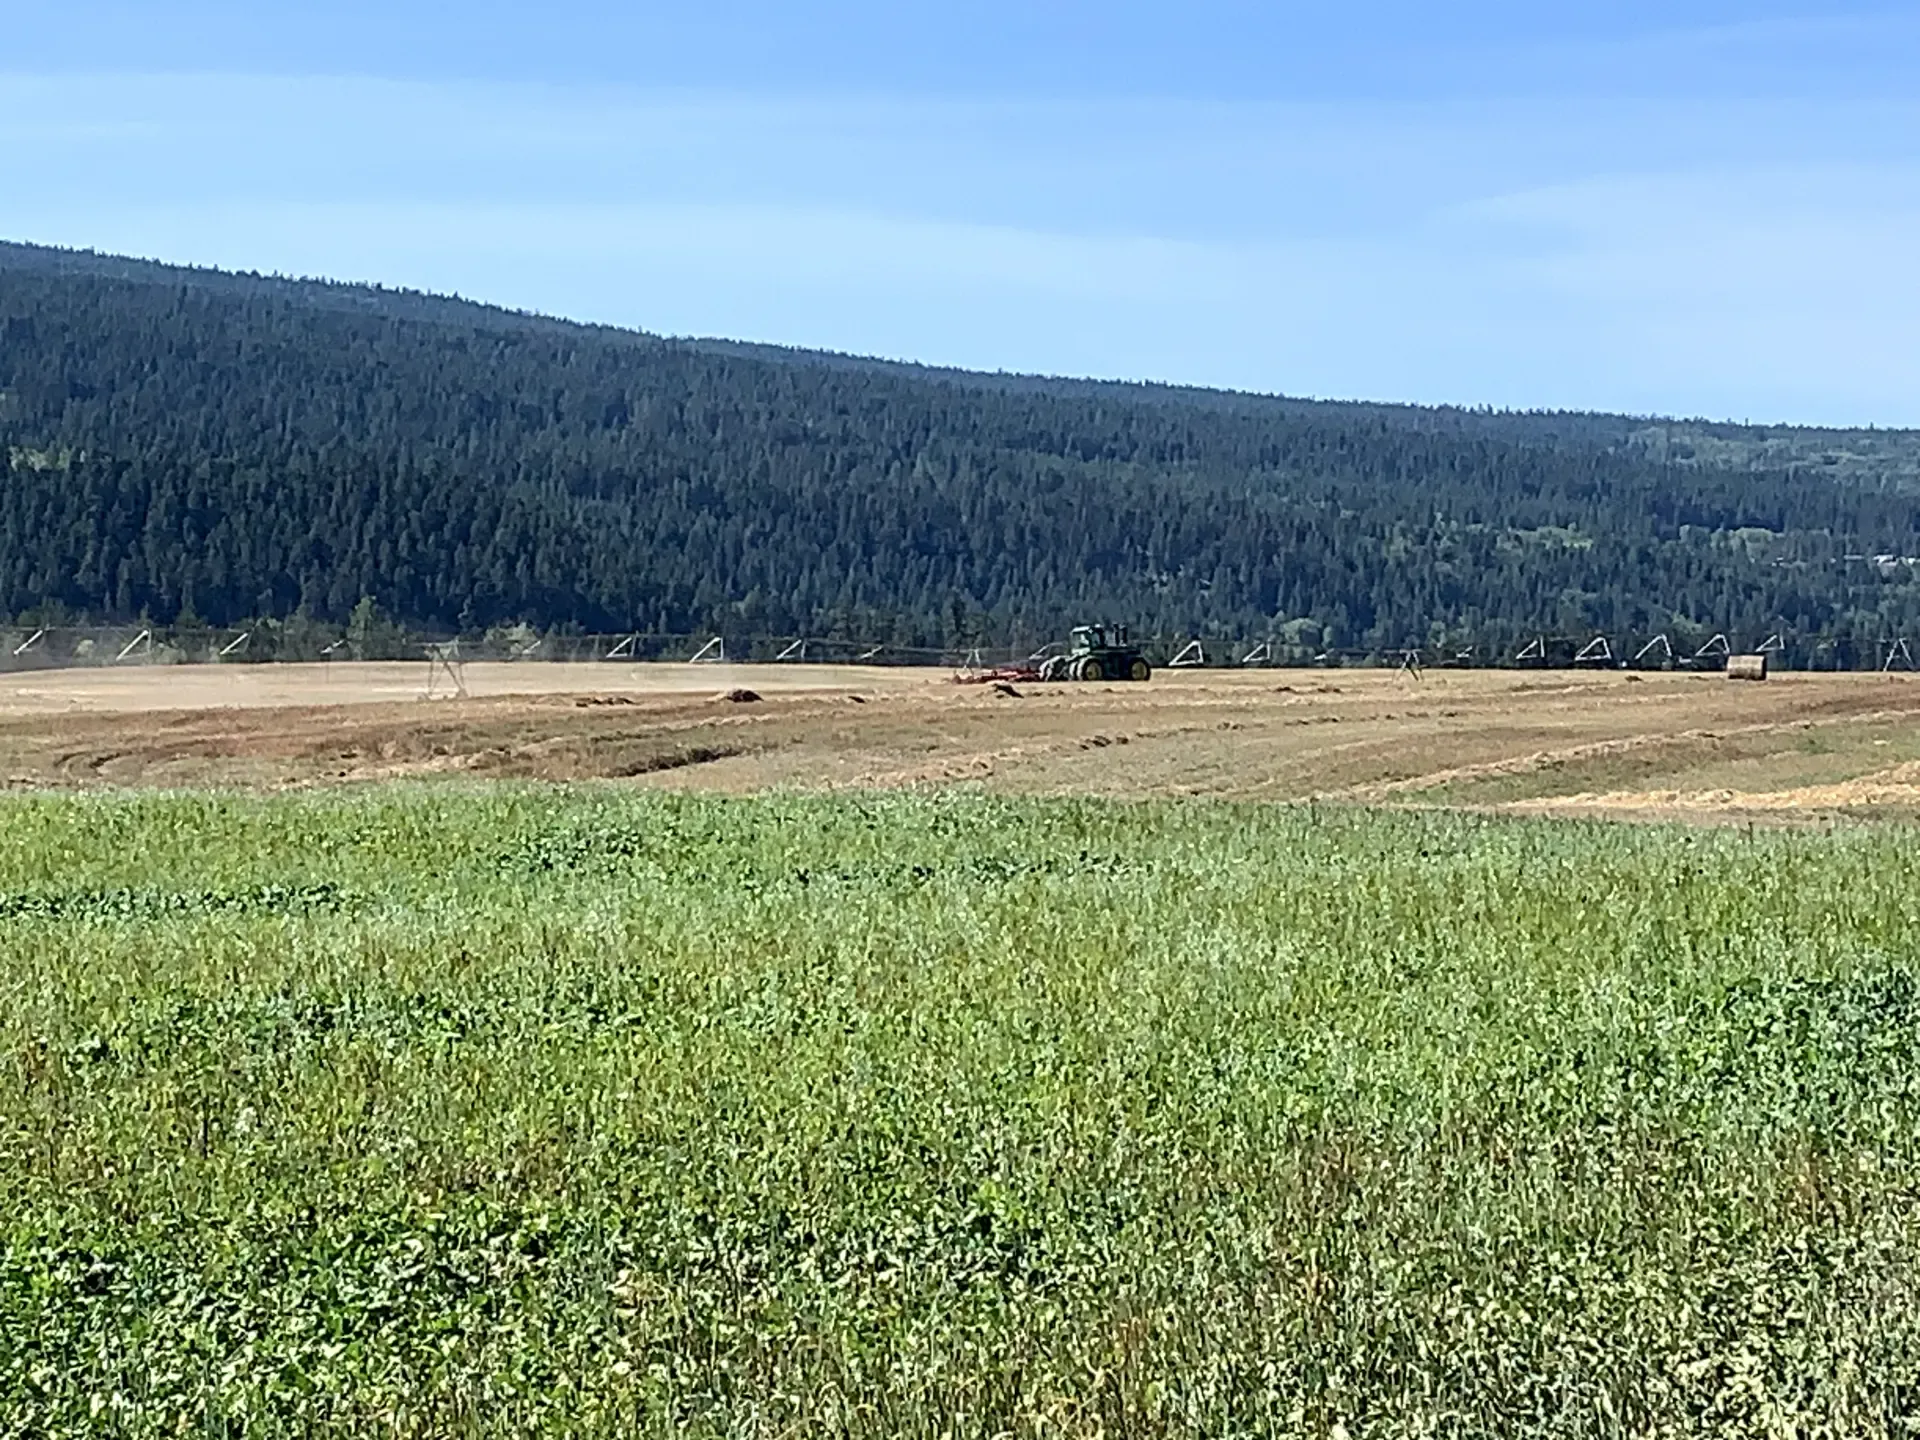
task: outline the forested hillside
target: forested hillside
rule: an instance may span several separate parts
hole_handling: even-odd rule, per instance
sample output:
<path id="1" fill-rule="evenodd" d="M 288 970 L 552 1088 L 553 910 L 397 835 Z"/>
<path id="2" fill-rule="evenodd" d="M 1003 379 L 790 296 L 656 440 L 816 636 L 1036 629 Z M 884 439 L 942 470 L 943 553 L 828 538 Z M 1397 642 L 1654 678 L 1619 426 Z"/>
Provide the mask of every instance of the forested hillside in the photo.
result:
<path id="1" fill-rule="evenodd" d="M 1497 652 L 1536 634 L 1786 633 L 1806 663 L 1864 662 L 1884 638 L 1919 628 L 1920 441 L 1905 431 L 1852 434 L 1311 402 L 1167 388 L 968 374 L 718 342 L 677 342 L 377 289 L 234 276 L 18 246 L 0 247 L 0 618 L 244 621 L 298 615 L 339 625 L 365 596 L 412 628 L 448 633 L 522 622 L 543 629 L 847 636 L 931 645 L 1043 637 L 1082 617 L 1120 617 L 1153 634 L 1274 637 L 1302 651 L 1435 642 Z"/>

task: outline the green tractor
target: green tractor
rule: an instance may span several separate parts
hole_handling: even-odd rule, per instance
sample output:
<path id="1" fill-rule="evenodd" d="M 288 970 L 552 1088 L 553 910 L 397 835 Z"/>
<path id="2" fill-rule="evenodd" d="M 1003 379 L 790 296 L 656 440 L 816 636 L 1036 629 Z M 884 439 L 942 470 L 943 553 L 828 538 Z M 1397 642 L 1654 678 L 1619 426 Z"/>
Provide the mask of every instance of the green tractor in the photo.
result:
<path id="1" fill-rule="evenodd" d="M 1151 668 L 1140 647 L 1131 643 L 1126 626 L 1088 625 L 1072 630 L 1072 644 L 1068 653 L 1047 658 L 1040 668 L 1040 680 L 1111 681 L 1144 682 L 1150 678 Z"/>

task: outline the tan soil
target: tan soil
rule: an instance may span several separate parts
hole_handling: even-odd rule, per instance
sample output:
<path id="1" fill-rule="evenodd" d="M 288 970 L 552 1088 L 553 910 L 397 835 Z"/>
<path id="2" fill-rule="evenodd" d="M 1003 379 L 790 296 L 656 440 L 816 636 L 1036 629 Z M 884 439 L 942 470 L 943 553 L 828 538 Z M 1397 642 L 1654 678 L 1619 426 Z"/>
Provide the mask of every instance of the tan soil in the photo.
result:
<path id="1" fill-rule="evenodd" d="M 345 705 L 422 699 L 427 690 L 428 668 L 420 662 L 342 662 L 334 664 L 133 666 L 31 671 L 0 674 L 0 716 L 88 711 L 138 711 Z M 472 698 L 591 692 L 628 695 L 702 694 L 742 687 L 779 692 L 841 687 L 872 689 L 924 679 L 923 672 L 871 667 L 581 663 L 485 663 L 464 665 L 463 680 Z"/>
<path id="2" fill-rule="evenodd" d="M 1147 685 L 1027 685 L 1016 699 L 933 672 L 882 667 L 470 664 L 467 700 L 424 701 L 424 665 L 159 667 L 0 674 L 0 780 L 18 787 L 225 784 L 280 786 L 433 775 L 627 779 L 634 783 L 723 790 L 960 785 L 1009 792 L 1296 799 L 1709 819 L 1920 813 L 1920 676 L 1783 676 L 1751 685 L 1698 674 L 1430 671 L 1423 681 L 1385 671 L 1164 671 Z M 756 704 L 719 698 L 738 687 L 759 692 Z"/>

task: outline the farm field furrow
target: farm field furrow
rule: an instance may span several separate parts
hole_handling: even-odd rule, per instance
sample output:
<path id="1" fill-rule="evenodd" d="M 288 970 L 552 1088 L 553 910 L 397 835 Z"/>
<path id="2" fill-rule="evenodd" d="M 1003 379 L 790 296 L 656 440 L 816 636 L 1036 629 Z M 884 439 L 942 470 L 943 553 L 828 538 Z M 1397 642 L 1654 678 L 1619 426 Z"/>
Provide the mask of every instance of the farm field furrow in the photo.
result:
<path id="1" fill-rule="evenodd" d="M 276 794 L 116 792 L 0 798 L 0 1434 L 1382 1435 L 1898 1434 L 1920 1409 L 1920 835 L 1902 824 L 1830 830 L 1628 826 L 1343 808 L 918 793 L 750 797 L 455 782 Z"/>

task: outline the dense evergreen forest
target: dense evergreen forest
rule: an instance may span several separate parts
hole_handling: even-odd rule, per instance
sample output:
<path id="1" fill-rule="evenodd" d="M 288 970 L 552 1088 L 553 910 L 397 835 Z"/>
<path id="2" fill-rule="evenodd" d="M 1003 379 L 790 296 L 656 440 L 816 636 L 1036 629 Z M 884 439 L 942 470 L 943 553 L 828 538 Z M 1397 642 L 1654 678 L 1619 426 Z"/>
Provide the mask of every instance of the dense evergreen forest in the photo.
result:
<path id="1" fill-rule="evenodd" d="M 932 646 L 1044 638 L 1085 617 L 1118 618 L 1156 636 L 1271 637 L 1296 654 L 1423 644 L 1507 654 L 1533 636 L 1787 635 L 1795 663 L 1870 663 L 1886 639 L 1920 627 L 1920 437 L 1320 402 L 1135 385 L 963 373 L 730 343 L 673 341 L 375 288 L 241 276 L 0 244 L 0 620 L 239 624 L 267 618 L 341 627 L 364 601 L 418 632 L 469 633 L 520 622 L 540 630 L 838 636 Z"/>

